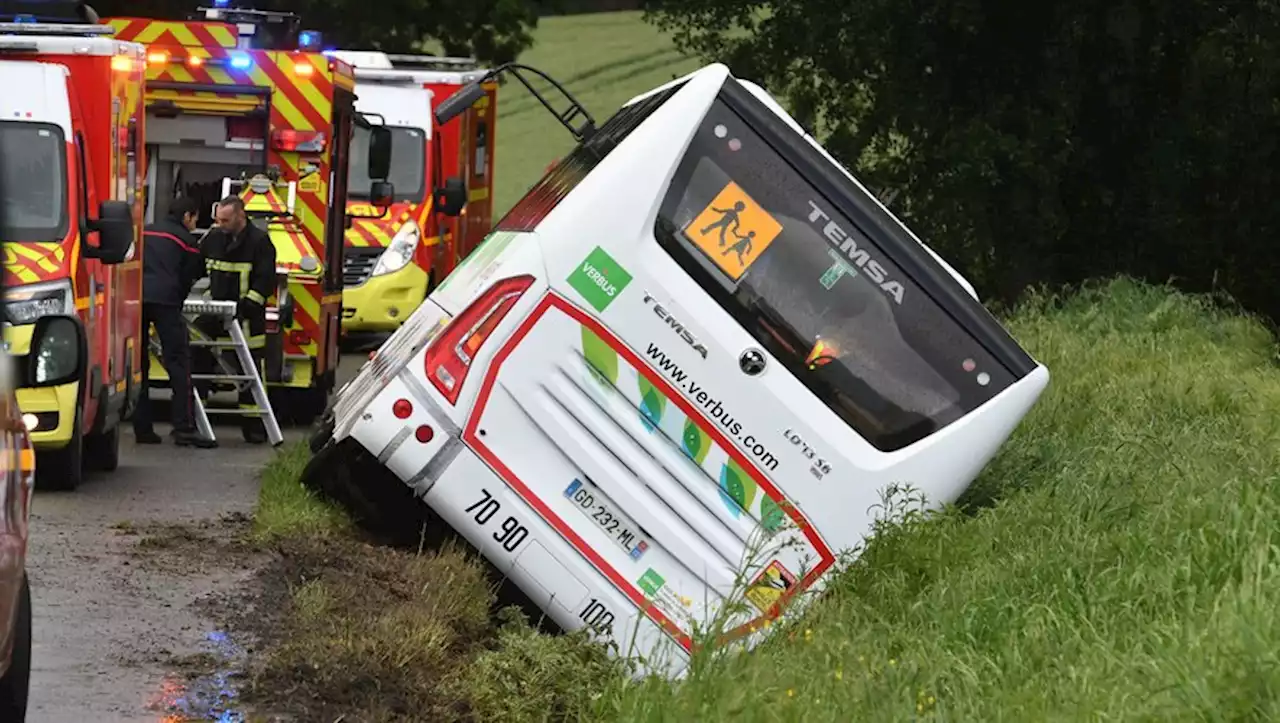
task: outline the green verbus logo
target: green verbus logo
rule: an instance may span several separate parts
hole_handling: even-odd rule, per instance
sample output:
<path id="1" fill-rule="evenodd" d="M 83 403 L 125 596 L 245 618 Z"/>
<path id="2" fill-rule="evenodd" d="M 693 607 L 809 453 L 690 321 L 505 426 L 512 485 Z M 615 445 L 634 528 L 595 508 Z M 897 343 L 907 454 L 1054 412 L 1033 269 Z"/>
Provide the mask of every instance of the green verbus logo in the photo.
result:
<path id="1" fill-rule="evenodd" d="M 597 246 L 574 270 L 566 280 L 597 312 L 603 312 L 632 280 L 632 276 L 605 251 Z"/>

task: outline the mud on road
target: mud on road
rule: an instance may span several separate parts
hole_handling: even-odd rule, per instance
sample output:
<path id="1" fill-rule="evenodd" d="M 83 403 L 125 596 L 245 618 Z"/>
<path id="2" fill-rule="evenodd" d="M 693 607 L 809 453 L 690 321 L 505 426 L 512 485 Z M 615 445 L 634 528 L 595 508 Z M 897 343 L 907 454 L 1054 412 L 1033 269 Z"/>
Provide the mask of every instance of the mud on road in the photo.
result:
<path id="1" fill-rule="evenodd" d="M 186 681 L 189 665 L 209 656 L 224 658 L 237 653 L 198 602 L 242 586 L 263 563 L 261 555 L 236 542 L 248 528 L 257 498 L 258 473 L 275 452 L 269 445 L 247 445 L 234 428 L 219 431 L 221 448 L 209 451 L 169 445 L 137 446 L 129 430 L 122 435 L 120 468 L 110 473 L 91 473 L 79 489 L 67 493 L 37 490 L 33 501 L 27 566 L 33 597 L 33 667 L 28 721 L 167 721 L 208 719 L 224 681 L 199 681 L 194 690 Z M 302 438 L 304 430 L 286 430 L 286 440 Z"/>

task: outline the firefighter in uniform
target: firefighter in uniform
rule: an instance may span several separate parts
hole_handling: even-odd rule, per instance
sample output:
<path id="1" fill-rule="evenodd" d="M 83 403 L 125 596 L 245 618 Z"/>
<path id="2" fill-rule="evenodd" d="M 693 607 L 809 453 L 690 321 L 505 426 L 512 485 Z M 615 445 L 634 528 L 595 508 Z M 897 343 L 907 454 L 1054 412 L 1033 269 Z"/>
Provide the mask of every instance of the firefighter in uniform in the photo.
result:
<path id="1" fill-rule="evenodd" d="M 214 219 L 216 226 L 203 241 L 201 248 L 209 281 L 209 293 L 213 300 L 237 301 L 237 318 L 240 322 L 255 364 L 262 375 L 265 340 L 265 303 L 276 288 L 276 252 L 269 235 L 263 230 L 248 221 L 243 200 L 237 196 L 229 196 L 218 203 Z M 244 439 L 252 443 L 264 443 L 267 439 L 261 415 L 242 415 Z M 239 394 L 240 408 L 245 409 L 257 407 L 250 388 L 246 385 Z"/>

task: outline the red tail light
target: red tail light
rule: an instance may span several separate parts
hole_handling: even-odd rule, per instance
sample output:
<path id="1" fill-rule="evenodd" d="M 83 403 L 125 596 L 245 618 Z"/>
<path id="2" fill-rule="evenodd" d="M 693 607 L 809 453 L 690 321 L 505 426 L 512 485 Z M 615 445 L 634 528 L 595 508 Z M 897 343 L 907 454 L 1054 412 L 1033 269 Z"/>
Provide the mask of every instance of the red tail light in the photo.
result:
<path id="1" fill-rule="evenodd" d="M 523 275 L 497 281 L 457 317 L 432 341 L 425 354 L 425 370 L 427 378 L 450 403 L 455 403 L 475 355 L 496 327 L 534 281 L 533 276 Z"/>

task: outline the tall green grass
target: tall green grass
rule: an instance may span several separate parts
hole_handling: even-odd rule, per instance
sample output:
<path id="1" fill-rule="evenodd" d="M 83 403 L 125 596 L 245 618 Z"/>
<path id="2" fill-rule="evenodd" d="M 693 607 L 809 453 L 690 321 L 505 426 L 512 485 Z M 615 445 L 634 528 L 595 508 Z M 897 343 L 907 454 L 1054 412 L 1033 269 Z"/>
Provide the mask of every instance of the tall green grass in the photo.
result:
<path id="1" fill-rule="evenodd" d="M 1015 312 L 1012 333 L 1052 371 L 1051 388 L 969 493 L 970 514 L 957 510 L 884 530 L 812 614 L 753 653 L 715 662 L 684 684 L 612 685 L 595 713 L 612 720 L 826 721 L 931 719 L 978 721 L 1081 720 L 1275 720 L 1280 717 L 1280 410 L 1280 382 L 1273 339 L 1258 323 L 1211 308 L 1205 301 L 1120 280 L 1063 300 L 1039 296 Z"/>
<path id="2" fill-rule="evenodd" d="M 483 633 L 492 642 L 455 653 L 457 670 L 471 671 L 454 680 L 449 695 L 483 720 L 532 721 L 553 709 L 568 720 L 669 721 L 869 721 L 917 719 L 981 721 L 1132 720 L 1280 720 L 1280 374 L 1275 343 L 1261 324 L 1169 290 L 1118 279 L 1065 298 L 1038 295 L 1013 312 L 1008 323 L 1015 337 L 1052 371 L 1049 389 L 957 508 L 882 528 L 856 563 L 804 619 L 778 627 L 770 641 L 751 653 L 705 661 L 685 682 L 627 681 L 579 637 L 545 638 L 524 625 Z M 298 460 L 282 459 L 264 490 L 260 516 L 277 520 L 265 527 L 303 532 L 330 529 L 323 510 L 288 484 Z M 401 599 L 386 610 L 408 611 L 412 605 Z M 312 616 L 307 629 L 329 630 Z M 360 634 L 344 622 L 344 636 Z"/>
<path id="3" fill-rule="evenodd" d="M 518 61 L 546 72 L 575 96 L 601 124 L 630 98 L 698 68 L 700 63 L 677 52 L 669 37 L 642 21 L 640 12 L 613 12 L 542 18 L 535 32 L 536 45 L 521 55 Z M 499 90 L 494 166 L 496 177 L 495 219 L 501 217 L 540 176 L 548 165 L 573 149 L 573 138 L 518 81 L 511 80 Z M 535 78 L 530 78 L 556 108 L 565 109 L 567 103 L 546 83 Z"/>

